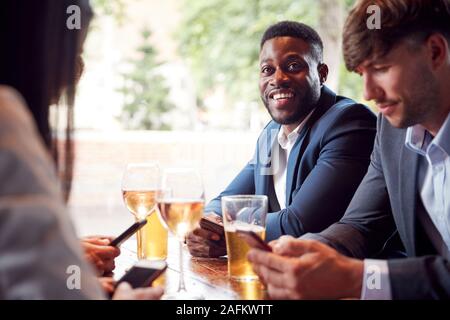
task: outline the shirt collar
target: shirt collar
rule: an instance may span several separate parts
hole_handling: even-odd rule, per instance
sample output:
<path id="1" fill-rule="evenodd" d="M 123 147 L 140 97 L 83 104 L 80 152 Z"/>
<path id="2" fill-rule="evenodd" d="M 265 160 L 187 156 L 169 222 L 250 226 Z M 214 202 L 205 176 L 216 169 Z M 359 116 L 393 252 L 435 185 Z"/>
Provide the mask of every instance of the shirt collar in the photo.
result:
<path id="1" fill-rule="evenodd" d="M 314 108 L 304 119 L 293 131 L 286 136 L 285 132 L 284 131 L 283 126 L 280 126 L 280 129 L 278 133 L 278 142 L 280 146 L 284 149 L 286 149 L 294 144 L 298 137 L 300 132 L 314 111 Z"/>
<path id="2" fill-rule="evenodd" d="M 405 143 L 406 147 L 407 147 L 413 151 L 424 156 L 427 154 L 428 147 L 432 144 L 438 147 L 444 151 L 448 155 L 450 155 L 450 112 L 434 139 L 430 133 L 422 126 L 418 124 L 407 128 Z"/>
<path id="3" fill-rule="evenodd" d="M 449 113 L 441 128 L 438 132 L 433 142 L 435 144 L 445 151 L 449 156 L 450 154 L 450 113 Z"/>

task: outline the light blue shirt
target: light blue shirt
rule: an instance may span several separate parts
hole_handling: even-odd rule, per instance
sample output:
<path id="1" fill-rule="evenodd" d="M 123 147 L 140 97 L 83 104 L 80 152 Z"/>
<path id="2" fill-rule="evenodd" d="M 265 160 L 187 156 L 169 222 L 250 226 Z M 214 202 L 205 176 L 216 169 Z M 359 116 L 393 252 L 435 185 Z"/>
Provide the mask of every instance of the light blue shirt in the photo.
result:
<path id="1" fill-rule="evenodd" d="M 425 208 L 447 247 L 450 248 L 450 113 L 434 139 L 425 128 L 420 125 L 416 125 L 408 128 L 407 130 L 405 142 L 406 147 L 426 158 L 428 164 L 423 184 L 420 188 L 420 196 Z M 387 261 L 383 260 L 372 260 L 366 259 L 364 262 L 364 275 L 361 299 L 390 299 L 392 298 Z M 377 271 L 381 276 L 378 281 L 369 281 L 374 278 L 374 271 Z"/>
<path id="2" fill-rule="evenodd" d="M 418 125 L 408 128 L 406 139 L 406 146 L 426 158 L 428 164 L 420 195 L 425 208 L 447 247 L 450 248 L 450 113 L 434 139 L 422 126 Z"/>

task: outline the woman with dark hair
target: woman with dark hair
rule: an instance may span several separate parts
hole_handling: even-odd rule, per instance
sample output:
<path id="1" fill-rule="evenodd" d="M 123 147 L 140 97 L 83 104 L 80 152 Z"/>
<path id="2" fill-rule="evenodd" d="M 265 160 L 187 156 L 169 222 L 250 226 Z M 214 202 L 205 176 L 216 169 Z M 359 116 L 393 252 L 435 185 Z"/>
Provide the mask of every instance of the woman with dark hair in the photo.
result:
<path id="1" fill-rule="evenodd" d="M 64 204 L 69 195 L 72 175 L 73 149 L 71 138 L 73 118 L 72 113 L 77 74 L 77 64 L 92 13 L 88 0 L 45 0 L 37 1 L 15 0 L 1 0 L 0 6 L 0 90 L 0 299 L 99 299 L 105 297 L 90 265 L 84 259 L 80 244 L 76 237 Z M 157 299 L 163 294 L 161 288 L 149 288 L 133 290 L 126 284 L 118 287 L 113 298 L 138 299 Z M 67 21 L 78 13 L 81 27 L 72 29 Z M 62 123 L 58 116 L 64 115 L 65 129 L 52 128 L 49 121 L 50 115 L 55 125 Z M 60 110 L 61 105 L 50 112 L 50 106 L 62 100 L 66 110 Z"/>

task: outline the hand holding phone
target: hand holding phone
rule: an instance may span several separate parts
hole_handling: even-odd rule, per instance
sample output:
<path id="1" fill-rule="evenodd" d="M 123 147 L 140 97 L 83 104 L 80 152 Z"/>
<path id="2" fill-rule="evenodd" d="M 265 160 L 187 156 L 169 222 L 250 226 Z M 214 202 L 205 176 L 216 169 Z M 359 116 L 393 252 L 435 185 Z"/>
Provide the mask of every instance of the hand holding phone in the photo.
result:
<path id="1" fill-rule="evenodd" d="M 253 231 L 245 230 L 238 230 L 240 229 L 236 230 L 236 231 L 247 243 L 250 247 L 258 249 L 265 251 L 272 252 L 272 248 L 266 243 L 265 243 L 263 239 L 254 232 Z"/>
<path id="2" fill-rule="evenodd" d="M 201 228 L 215 233 L 223 237 L 225 233 L 224 228 L 224 226 L 218 222 L 214 221 L 211 220 L 204 217 L 202 217 L 199 223 Z"/>
<path id="3" fill-rule="evenodd" d="M 128 282 L 132 288 L 147 287 L 151 285 L 153 281 L 167 269 L 167 262 L 160 260 L 140 260 L 116 283 L 116 287 L 122 282 Z"/>
<path id="4" fill-rule="evenodd" d="M 137 221 L 120 235 L 113 240 L 112 242 L 111 240 L 110 246 L 118 247 L 125 241 L 141 228 L 147 223 L 147 219 L 142 219 L 144 220 Z"/>

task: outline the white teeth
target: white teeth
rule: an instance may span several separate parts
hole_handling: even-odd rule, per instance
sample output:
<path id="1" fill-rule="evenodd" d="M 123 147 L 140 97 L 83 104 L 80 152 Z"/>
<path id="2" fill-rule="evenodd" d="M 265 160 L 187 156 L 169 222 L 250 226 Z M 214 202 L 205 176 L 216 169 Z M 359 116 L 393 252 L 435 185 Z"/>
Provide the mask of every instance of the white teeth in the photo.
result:
<path id="1" fill-rule="evenodd" d="M 291 93 L 278 93 L 273 95 L 273 99 L 277 100 L 281 99 L 292 98 L 293 96 L 293 94 Z"/>

